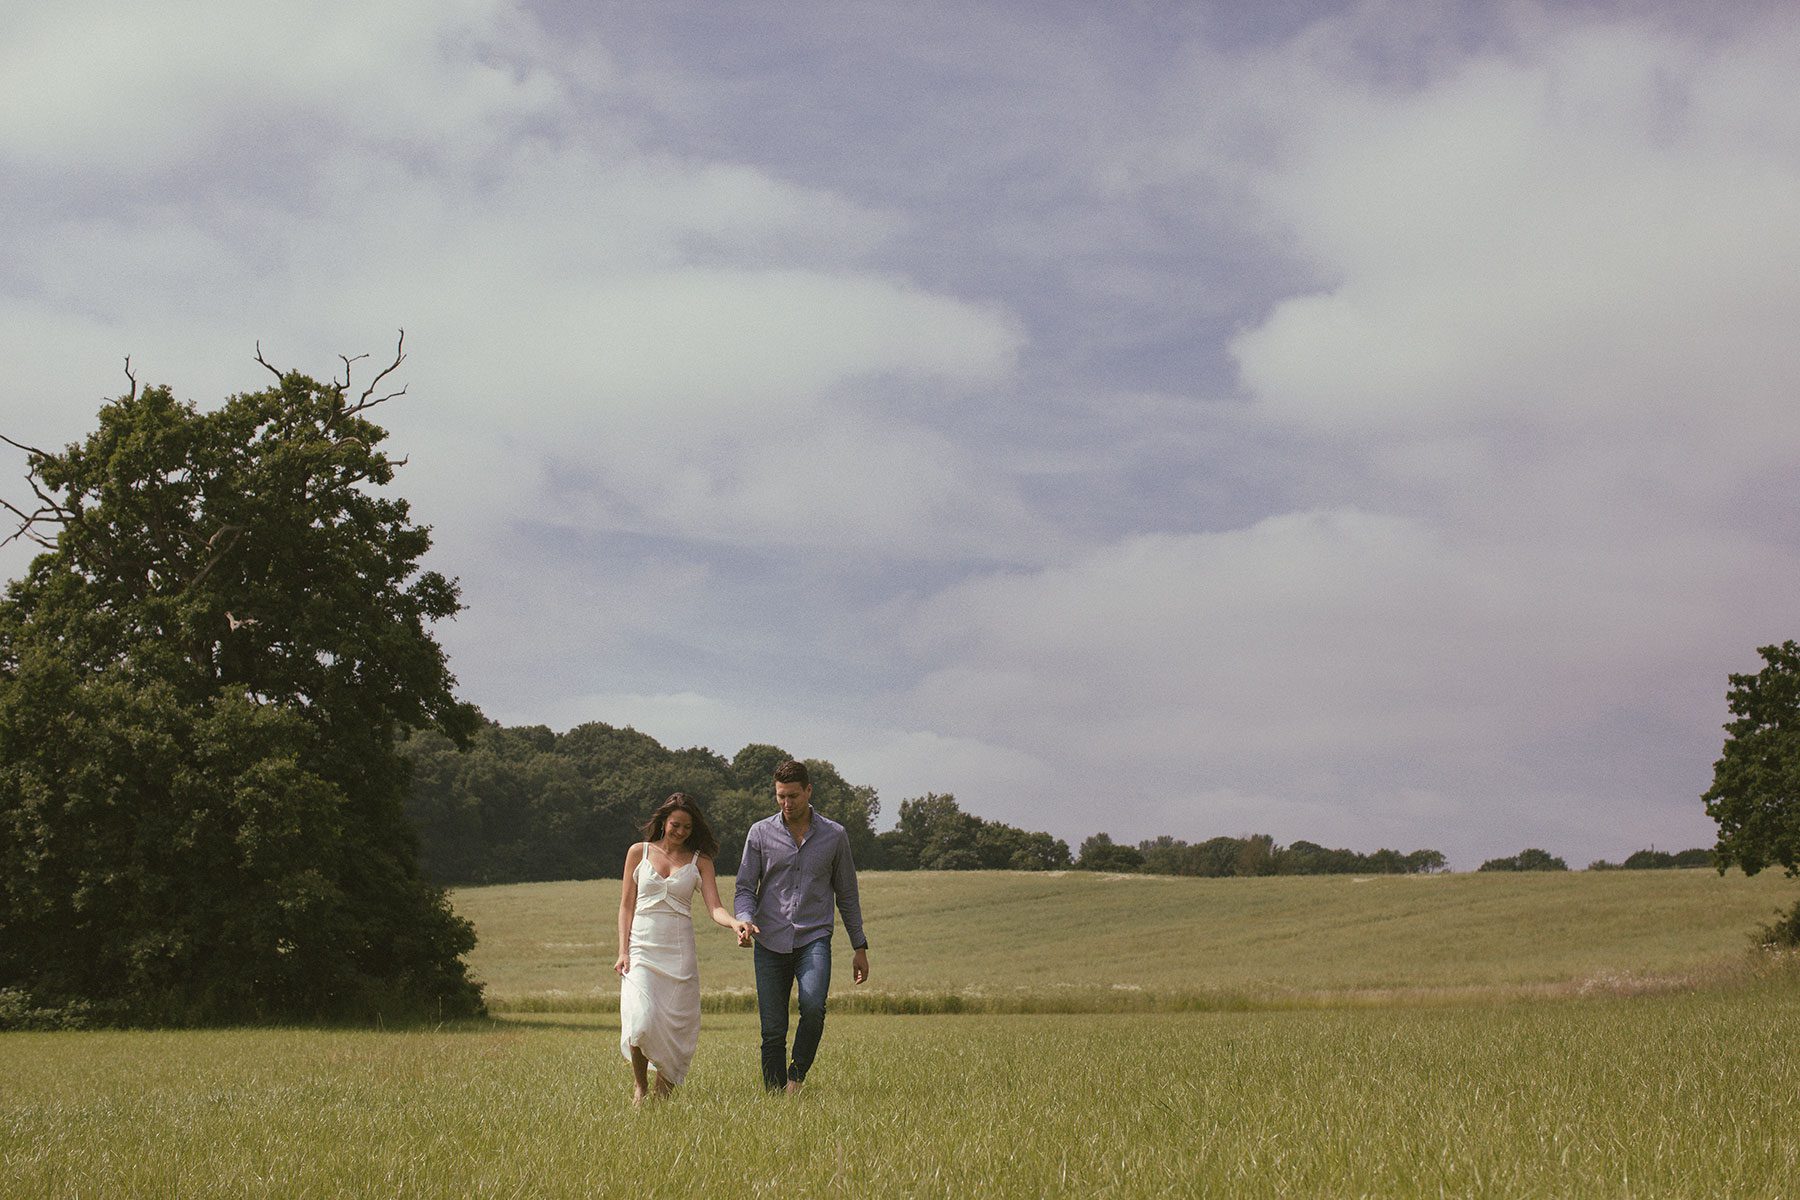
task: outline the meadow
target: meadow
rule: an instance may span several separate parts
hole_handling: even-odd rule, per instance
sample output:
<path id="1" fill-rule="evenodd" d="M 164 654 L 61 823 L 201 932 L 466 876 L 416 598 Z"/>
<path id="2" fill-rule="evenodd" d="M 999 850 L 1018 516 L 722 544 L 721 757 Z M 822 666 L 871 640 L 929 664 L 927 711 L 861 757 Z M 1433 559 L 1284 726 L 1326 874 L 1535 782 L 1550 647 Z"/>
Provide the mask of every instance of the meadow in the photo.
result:
<path id="1" fill-rule="evenodd" d="M 860 994 L 834 979 L 834 1002 L 843 1011 L 1083 1011 L 1259 1007 L 1651 990 L 1683 986 L 1741 966 L 1748 932 L 1794 901 L 1800 889 L 1781 873 L 1651 872 L 1473 873 L 1426 876 L 1338 876 L 1211 879 L 1082 873 L 944 872 L 864 873 L 860 887 L 874 975 Z M 616 1006 L 617 879 L 463 889 L 453 899 L 482 935 L 472 962 L 496 1010 L 608 1011 Z M 703 987 L 715 1012 L 750 1006 L 751 966 L 725 931 L 703 920 L 697 926 Z M 837 975 L 848 975 L 847 947 L 837 944 Z"/>
<path id="2" fill-rule="evenodd" d="M 793 1100 L 760 1094 L 753 1015 L 710 1012 L 691 1078 L 674 1101 L 634 1112 L 617 1046 L 618 1021 L 580 971 L 611 966 L 609 884 L 529 885 L 458 893 L 485 936 L 479 964 L 506 1010 L 496 1020 L 408 1031 L 279 1029 L 11 1034 L 0 1038 L 0 1194 L 11 1196 L 690 1196 L 1789 1195 L 1799 1174 L 1800 964 L 1746 951 L 1745 931 L 1794 896 L 1793 880 L 1665 873 L 1414 880 L 1118 880 L 1011 876 L 865 877 L 876 980 L 890 995 L 1043 997 L 1094 1006 L 1111 995 L 1234 998 L 1192 1011 L 835 1012 L 808 1090 Z M 726 1011 L 749 970 L 721 934 L 702 962 Z M 1238 925 L 1260 920 L 1272 948 Z M 833 991 L 854 995 L 844 971 Z"/>

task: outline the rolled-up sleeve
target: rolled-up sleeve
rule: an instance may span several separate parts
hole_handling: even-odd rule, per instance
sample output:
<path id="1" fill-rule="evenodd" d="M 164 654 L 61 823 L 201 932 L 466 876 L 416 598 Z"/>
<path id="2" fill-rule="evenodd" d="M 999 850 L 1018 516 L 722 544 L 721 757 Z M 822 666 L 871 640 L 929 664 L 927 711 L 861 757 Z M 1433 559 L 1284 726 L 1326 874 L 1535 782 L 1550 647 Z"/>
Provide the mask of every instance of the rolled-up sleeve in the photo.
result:
<path id="1" fill-rule="evenodd" d="M 868 946 L 862 924 L 856 873 L 848 837 L 841 836 L 837 847 L 833 865 L 833 889 L 836 895 L 837 905 L 853 949 L 864 949 Z"/>

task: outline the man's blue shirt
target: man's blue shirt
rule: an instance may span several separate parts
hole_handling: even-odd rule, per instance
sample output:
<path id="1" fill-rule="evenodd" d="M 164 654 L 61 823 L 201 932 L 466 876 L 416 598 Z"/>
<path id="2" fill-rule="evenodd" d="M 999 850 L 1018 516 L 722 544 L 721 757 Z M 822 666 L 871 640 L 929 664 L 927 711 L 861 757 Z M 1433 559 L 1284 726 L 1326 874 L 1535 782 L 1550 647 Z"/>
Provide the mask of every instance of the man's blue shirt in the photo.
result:
<path id="1" fill-rule="evenodd" d="M 736 875 L 735 911 L 738 918 L 759 926 L 758 943 L 770 950 L 785 953 L 832 933 L 834 899 L 854 949 L 865 948 L 855 870 L 845 827 L 813 810 L 805 844 L 797 844 L 779 812 L 754 824 L 747 833 L 743 855 Z"/>

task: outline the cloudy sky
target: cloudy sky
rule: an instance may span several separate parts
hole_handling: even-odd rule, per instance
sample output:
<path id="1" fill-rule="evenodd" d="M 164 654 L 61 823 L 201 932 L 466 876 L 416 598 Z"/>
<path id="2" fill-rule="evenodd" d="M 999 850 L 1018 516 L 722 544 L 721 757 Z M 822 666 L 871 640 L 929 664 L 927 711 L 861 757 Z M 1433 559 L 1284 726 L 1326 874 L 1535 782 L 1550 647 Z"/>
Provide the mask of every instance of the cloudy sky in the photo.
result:
<path id="1" fill-rule="evenodd" d="M 903 797 L 952 790 L 970 811 L 1068 837 L 1269 833 L 1361 849 L 1438 847 L 1461 869 L 1531 844 L 1585 862 L 1712 842 L 1700 801 L 1720 745 L 1726 674 L 1756 667 L 1755 646 L 1800 635 L 1800 402 L 1800 10 L 1790 5 L 1388 3 L 592 3 L 581 0 L 302 0 L 268 8 L 211 0 L 11 0 L 0 13 L 0 366 L 5 433 L 38 444 L 76 439 L 124 381 L 120 359 L 203 404 L 267 382 L 251 351 L 319 375 L 407 330 L 406 398 L 384 408 L 439 569 L 461 578 L 469 611 L 440 629 L 467 697 L 504 722 L 630 724 L 676 746 L 772 741 L 878 787 L 891 816 Z"/>

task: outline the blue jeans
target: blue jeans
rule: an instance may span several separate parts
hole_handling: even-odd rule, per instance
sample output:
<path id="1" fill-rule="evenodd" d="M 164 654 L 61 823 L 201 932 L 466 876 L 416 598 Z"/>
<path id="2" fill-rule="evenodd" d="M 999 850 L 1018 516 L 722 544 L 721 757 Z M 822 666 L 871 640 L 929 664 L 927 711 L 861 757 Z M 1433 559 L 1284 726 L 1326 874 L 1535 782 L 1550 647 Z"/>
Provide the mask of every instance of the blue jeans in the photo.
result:
<path id="1" fill-rule="evenodd" d="M 761 1031 L 761 1060 L 765 1087 L 772 1091 L 781 1090 L 788 1081 L 802 1082 L 813 1061 L 822 1035 L 831 968 L 831 939 L 827 935 L 785 953 L 770 950 L 758 943 L 754 949 L 754 963 Z M 799 1020 L 789 1065 L 786 1042 L 789 1017 L 789 1001 L 797 980 L 799 988 Z"/>

